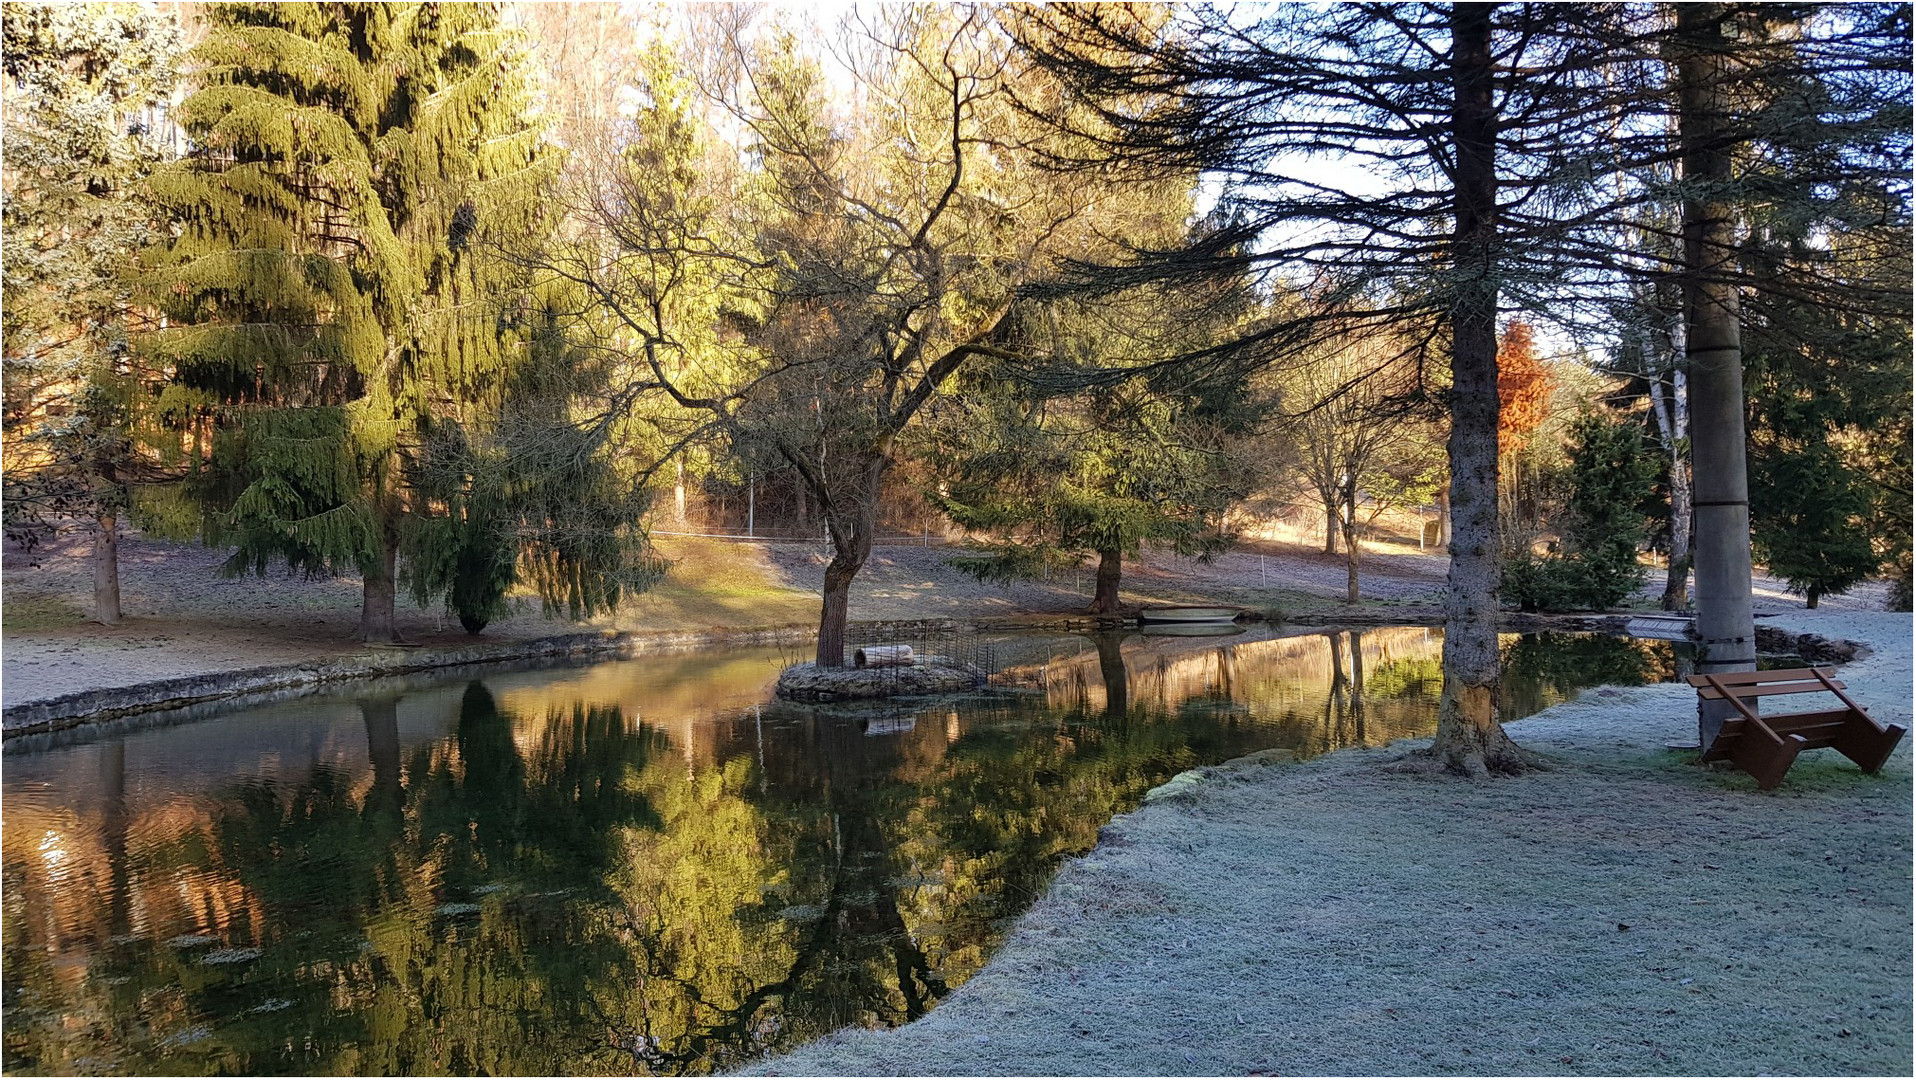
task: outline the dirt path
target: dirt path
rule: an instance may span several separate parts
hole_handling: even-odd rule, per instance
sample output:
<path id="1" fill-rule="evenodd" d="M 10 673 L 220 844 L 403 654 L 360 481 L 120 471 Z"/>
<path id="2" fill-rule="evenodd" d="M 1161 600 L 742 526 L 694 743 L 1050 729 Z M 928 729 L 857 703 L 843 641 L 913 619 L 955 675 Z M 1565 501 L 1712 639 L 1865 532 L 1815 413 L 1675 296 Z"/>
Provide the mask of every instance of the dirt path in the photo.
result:
<path id="1" fill-rule="evenodd" d="M 129 535 L 120 546 L 125 623 L 112 629 L 86 621 L 91 585 L 87 540 L 69 534 L 30 558 L 8 548 L 0 590 L 0 699 L 7 707 L 81 690 L 129 686 L 160 679 L 348 656 L 361 650 L 352 640 L 361 585 L 355 576 L 305 581 L 282 571 L 227 579 L 219 574 L 223 551 Z M 1124 593 L 1127 603 L 1225 602 L 1302 620 L 1389 613 L 1411 620 L 1433 618 L 1441 602 L 1446 567 L 1443 555 L 1378 544 L 1363 561 L 1363 605 L 1344 606 L 1345 572 L 1342 557 L 1298 546 L 1260 541 L 1208 562 L 1155 553 L 1127 567 Z M 521 598 L 519 613 L 488 627 L 480 641 L 542 637 L 588 627 L 671 629 L 808 624 L 816 618 L 817 588 L 829 553 L 821 543 L 661 540 L 661 550 L 678 563 L 665 585 L 611 616 L 576 622 L 542 617 L 536 598 Z M 945 565 L 954 548 L 938 545 L 879 547 L 854 586 L 850 616 L 858 621 L 1082 611 L 1092 593 L 1089 571 L 1007 587 L 979 583 Z M 474 641 L 438 610 L 421 610 L 401 600 L 398 621 L 402 635 L 416 644 L 460 644 Z M 1759 605 L 1768 610 L 1801 606 L 1774 582 L 1759 582 Z M 1831 608 L 1881 607 L 1882 587 L 1825 601 Z"/>

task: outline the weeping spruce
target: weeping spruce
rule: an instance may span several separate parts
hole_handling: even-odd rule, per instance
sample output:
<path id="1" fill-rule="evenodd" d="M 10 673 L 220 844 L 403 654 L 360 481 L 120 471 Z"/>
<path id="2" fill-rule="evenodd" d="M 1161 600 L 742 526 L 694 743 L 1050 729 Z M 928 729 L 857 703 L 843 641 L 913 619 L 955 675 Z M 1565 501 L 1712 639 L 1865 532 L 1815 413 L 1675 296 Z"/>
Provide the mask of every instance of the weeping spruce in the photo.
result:
<path id="1" fill-rule="evenodd" d="M 177 373 L 163 403 L 194 460 L 187 490 L 202 510 L 207 542 L 234 548 L 229 573 L 283 563 L 308 573 L 358 572 L 365 583 L 358 638 L 390 642 L 401 550 L 442 572 L 413 585 L 421 602 L 443 595 L 471 629 L 495 615 L 514 576 L 516 534 L 508 512 L 472 513 L 491 496 L 474 496 L 460 456 L 478 445 L 471 433 L 497 428 L 513 366 L 525 355 L 526 291 L 520 270 L 492 246 L 501 238 L 538 237 L 548 229 L 542 194 L 559 164 L 529 121 L 514 40 L 500 28 L 495 4 L 213 4 L 208 37 L 193 53 L 200 85 L 178 109 L 193 151 L 154 185 L 181 225 L 176 239 L 152 260 L 146 284 L 169 324 L 148 344 Z"/>

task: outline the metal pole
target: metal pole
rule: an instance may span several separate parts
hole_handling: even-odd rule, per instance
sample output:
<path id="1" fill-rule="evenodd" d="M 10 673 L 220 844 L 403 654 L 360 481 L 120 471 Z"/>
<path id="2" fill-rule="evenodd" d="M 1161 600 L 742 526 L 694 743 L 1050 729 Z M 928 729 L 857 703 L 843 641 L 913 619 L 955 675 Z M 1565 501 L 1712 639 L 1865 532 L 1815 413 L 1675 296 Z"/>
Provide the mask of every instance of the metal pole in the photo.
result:
<path id="1" fill-rule="evenodd" d="M 748 509 L 747 532 L 748 539 L 755 537 L 755 474 L 748 473 Z"/>

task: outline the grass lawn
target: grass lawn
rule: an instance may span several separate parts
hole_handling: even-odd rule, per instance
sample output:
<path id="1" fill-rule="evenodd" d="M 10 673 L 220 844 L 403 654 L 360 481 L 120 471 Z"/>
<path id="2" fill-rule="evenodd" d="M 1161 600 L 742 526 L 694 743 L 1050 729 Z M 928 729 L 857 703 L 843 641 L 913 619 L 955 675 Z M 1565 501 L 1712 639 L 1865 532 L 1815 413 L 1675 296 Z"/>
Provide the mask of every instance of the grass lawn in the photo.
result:
<path id="1" fill-rule="evenodd" d="M 1547 771 L 1476 784 L 1405 767 L 1407 746 L 1341 752 L 1300 763 L 1269 755 L 1185 775 L 1106 829 L 1096 850 L 1067 866 L 985 969 L 921 1021 L 893 1031 L 846 1031 L 754 1070 L 785 1075 L 992 1074 L 1684 1074 L 1911 1075 L 1911 772 L 1908 740 L 1878 777 L 1864 776 L 1829 750 L 1807 754 L 1776 792 L 1758 793 L 1746 775 L 1698 767 L 1662 746 L 1694 733 L 1694 695 L 1684 686 L 1599 690 L 1511 726 L 1514 738 L 1551 759 Z M 1910 616 L 1795 612 L 1791 627 L 1871 643 L 1874 655 L 1844 668 L 1845 680 L 1882 721 L 1910 723 Z"/>

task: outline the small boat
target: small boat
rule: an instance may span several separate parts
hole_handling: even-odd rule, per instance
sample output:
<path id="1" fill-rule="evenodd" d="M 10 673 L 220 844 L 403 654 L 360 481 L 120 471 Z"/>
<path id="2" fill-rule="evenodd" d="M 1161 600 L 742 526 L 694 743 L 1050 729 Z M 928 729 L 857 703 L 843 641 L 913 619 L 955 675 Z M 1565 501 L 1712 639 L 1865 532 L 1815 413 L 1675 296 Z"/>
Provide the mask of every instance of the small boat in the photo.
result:
<path id="1" fill-rule="evenodd" d="M 1681 642 L 1693 642 L 1697 640 L 1694 616 L 1670 615 L 1653 615 L 1632 618 L 1626 624 L 1625 635 L 1636 638 Z"/>
<path id="2" fill-rule="evenodd" d="M 1239 608 L 1221 607 L 1177 606 L 1145 608 L 1140 612 L 1140 620 L 1145 623 L 1216 624 L 1233 622 L 1241 612 Z"/>

